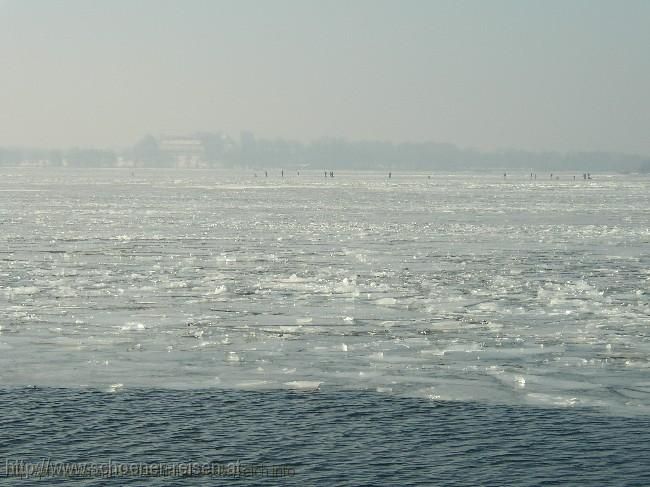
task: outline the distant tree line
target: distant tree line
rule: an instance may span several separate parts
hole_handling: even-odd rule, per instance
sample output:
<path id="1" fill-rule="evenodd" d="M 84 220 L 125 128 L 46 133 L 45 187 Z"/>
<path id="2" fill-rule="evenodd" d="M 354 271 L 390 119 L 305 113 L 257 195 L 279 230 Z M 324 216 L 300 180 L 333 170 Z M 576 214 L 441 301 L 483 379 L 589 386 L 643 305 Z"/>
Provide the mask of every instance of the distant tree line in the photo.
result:
<path id="1" fill-rule="evenodd" d="M 0 148 L 0 166 L 29 165 L 83 167 L 105 167 L 124 166 L 147 167 L 175 167 L 181 165 L 196 167 L 282 168 L 344 169 L 442 171 L 503 169 L 507 170 L 554 171 L 569 170 L 581 172 L 613 171 L 626 172 L 650 172 L 650 158 L 646 156 L 598 152 L 574 152 L 570 153 L 550 152 L 505 151 L 485 152 L 460 148 L 451 144 L 427 142 L 396 143 L 381 141 L 351 141 L 340 138 L 323 138 L 307 143 L 292 140 L 256 138 L 251 132 L 243 132 L 238 139 L 222 133 L 197 133 L 185 138 L 195 142 L 192 154 L 183 154 L 181 149 L 172 149 L 163 139 L 148 135 L 140 139 L 132 147 L 122 150 L 75 148 L 63 150 L 51 150 L 16 148 Z"/>
<path id="2" fill-rule="evenodd" d="M 118 155 L 115 151 L 107 150 L 74 148 L 65 150 L 50 150 L 17 148 L 0 148 L 0 165 L 4 166 L 27 165 L 47 166 L 58 167 L 64 166 L 81 167 L 112 167 L 116 165 L 118 159 Z"/>

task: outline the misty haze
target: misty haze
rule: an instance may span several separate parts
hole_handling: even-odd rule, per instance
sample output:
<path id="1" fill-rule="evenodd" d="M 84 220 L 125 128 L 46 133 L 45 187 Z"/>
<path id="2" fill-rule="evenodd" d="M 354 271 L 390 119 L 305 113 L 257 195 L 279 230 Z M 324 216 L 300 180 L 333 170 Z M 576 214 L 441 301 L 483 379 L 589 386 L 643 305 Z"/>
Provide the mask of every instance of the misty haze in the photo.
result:
<path id="1" fill-rule="evenodd" d="M 210 485 L 229 483 L 284 485 L 644 485 L 650 484 L 650 298 L 650 100 L 649 3 L 641 1 L 297 1 L 0 1 L 0 416 L 0 478 L 30 485 L 82 480 L 88 485 Z"/>

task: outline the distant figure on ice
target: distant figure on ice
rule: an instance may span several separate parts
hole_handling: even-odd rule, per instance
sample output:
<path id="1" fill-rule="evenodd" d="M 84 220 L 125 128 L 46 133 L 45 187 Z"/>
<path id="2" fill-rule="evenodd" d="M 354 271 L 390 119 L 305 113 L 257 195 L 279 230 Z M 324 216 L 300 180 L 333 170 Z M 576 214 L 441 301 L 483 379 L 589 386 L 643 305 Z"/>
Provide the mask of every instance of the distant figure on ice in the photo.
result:
<path id="1" fill-rule="evenodd" d="M 281 177 L 285 176 L 284 175 L 284 171 L 282 168 L 281 173 Z"/>
<path id="2" fill-rule="evenodd" d="M 269 172 L 265 171 L 265 177 L 268 177 L 268 173 Z"/>
<path id="3" fill-rule="evenodd" d="M 506 178 L 507 174 L 504 172 L 503 177 L 505 180 Z"/>
<path id="4" fill-rule="evenodd" d="M 334 177 L 334 172 L 332 171 L 330 171 L 330 177 L 334 178 L 332 177 Z"/>
<path id="5" fill-rule="evenodd" d="M 392 176 L 392 174 L 390 171 L 388 174 L 388 175 L 389 180 Z"/>

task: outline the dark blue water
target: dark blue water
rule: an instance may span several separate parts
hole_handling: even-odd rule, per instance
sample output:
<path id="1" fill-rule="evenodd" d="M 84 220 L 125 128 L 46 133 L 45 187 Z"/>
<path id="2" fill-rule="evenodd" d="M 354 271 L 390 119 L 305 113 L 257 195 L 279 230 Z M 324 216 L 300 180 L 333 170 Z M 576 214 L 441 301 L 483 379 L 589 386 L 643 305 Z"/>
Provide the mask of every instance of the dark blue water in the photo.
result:
<path id="1" fill-rule="evenodd" d="M 265 465 L 266 473 L 212 476 L 178 477 L 117 476 L 110 479 L 98 477 L 75 480 L 80 485 L 217 485 L 226 483 L 281 485 L 650 485 L 650 417 L 619 417 L 582 409 L 549 409 L 454 402 L 436 402 L 351 391 L 302 393 L 290 392 L 127 390 L 117 393 L 68 389 L 19 388 L 0 391 L 1 435 L 0 447 L 1 471 L 18 462 L 41 462 L 49 457 L 50 462 L 147 463 L 197 462 L 203 464 Z M 8 485 L 48 485 L 70 481 L 62 476 L 18 480 L 14 477 L 0 479 Z"/>

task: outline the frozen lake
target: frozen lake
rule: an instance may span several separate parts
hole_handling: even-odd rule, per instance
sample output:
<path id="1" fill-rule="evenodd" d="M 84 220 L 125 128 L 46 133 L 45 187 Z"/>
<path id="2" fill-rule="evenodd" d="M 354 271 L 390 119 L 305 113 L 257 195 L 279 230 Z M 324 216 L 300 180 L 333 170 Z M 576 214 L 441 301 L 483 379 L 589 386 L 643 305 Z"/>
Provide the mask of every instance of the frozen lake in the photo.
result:
<path id="1" fill-rule="evenodd" d="M 547 174 L 531 181 L 528 174 L 430 174 L 338 173 L 326 179 L 321 171 L 284 172 L 256 172 L 134 170 L 54 170 L 1 168 L 0 173 L 0 377 L 3 388 L 31 385 L 120 391 L 134 388 L 267 390 L 321 387 L 321 391 L 361 390 L 393 396 L 517 405 L 591 406 L 622 414 L 650 413 L 650 178 L 633 175 L 597 176 L 588 182 L 567 173 L 552 181 Z"/>

